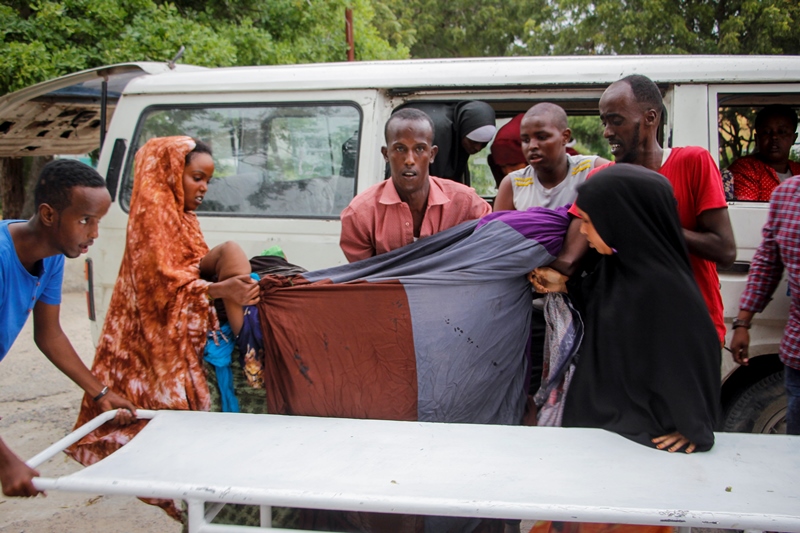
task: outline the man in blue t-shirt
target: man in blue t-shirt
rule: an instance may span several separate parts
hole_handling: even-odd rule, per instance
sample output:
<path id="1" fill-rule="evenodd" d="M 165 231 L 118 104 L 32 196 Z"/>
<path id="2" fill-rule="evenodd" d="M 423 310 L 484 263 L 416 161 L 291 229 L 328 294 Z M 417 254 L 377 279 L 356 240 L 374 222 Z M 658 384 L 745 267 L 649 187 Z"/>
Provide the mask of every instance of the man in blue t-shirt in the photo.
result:
<path id="1" fill-rule="evenodd" d="M 86 252 L 98 234 L 98 223 L 108 210 L 111 200 L 102 177 L 92 168 L 73 160 L 56 160 L 43 167 L 35 189 L 36 214 L 28 221 L 8 220 L 0 221 L 0 361 L 4 358 L 29 316 L 33 313 L 34 339 L 38 347 L 51 362 L 78 385 L 106 411 L 117 408 L 122 409 L 116 417 L 118 423 L 127 424 L 135 420 L 135 406 L 100 383 L 82 362 L 61 328 L 59 317 L 64 256 L 75 258 Z M 0 439 L 0 483 L 5 496 L 36 496 L 39 492 L 30 481 L 39 474 L 24 463 Z"/>

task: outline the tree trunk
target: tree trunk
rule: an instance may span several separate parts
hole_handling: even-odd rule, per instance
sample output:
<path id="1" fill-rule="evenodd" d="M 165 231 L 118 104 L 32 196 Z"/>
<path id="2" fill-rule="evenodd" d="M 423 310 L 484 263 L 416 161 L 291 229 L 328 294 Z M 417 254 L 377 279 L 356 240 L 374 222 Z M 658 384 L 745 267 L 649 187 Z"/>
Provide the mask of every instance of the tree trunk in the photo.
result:
<path id="1" fill-rule="evenodd" d="M 24 191 L 23 162 L 23 158 L 16 158 L 2 157 L 0 160 L 0 197 L 2 200 L 2 213 L 3 219 L 18 219 L 22 217 L 25 196 Z"/>
<path id="2" fill-rule="evenodd" d="M 53 160 L 53 156 L 35 156 L 25 158 L 24 171 L 23 169 L 24 181 L 24 200 L 22 214 L 21 218 L 28 219 L 32 217 L 35 211 L 34 200 L 35 202 L 34 193 L 38 177 L 43 167 L 48 163 Z"/>

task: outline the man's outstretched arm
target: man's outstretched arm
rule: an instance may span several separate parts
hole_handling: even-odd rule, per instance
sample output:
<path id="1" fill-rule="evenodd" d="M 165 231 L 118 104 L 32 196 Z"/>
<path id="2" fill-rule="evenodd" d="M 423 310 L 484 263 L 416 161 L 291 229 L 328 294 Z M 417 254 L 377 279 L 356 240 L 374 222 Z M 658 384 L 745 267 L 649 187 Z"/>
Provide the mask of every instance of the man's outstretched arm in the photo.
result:
<path id="1" fill-rule="evenodd" d="M 573 218 L 568 227 L 566 236 L 560 252 L 556 259 L 548 266 L 566 276 L 570 277 L 578 270 L 583 259 L 589 248 L 589 244 L 587 240 L 580 232 L 581 218 Z"/>

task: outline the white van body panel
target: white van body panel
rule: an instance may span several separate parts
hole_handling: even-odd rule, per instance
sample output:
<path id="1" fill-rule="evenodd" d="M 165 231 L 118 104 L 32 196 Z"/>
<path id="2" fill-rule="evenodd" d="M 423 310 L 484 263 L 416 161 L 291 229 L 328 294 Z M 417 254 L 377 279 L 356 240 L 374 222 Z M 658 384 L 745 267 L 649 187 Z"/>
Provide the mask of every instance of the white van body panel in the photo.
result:
<path id="1" fill-rule="evenodd" d="M 458 88 L 461 95 L 470 87 L 504 87 L 510 89 L 540 86 L 605 86 L 629 74 L 644 74 L 657 83 L 697 84 L 718 83 L 774 83 L 798 81 L 800 59 L 789 56 L 581 56 L 577 57 L 521 57 L 386 61 L 219 68 L 167 78 L 152 76 L 140 78 L 126 88 L 125 94 L 181 94 L 203 92 L 227 94 L 263 91 L 299 91 L 379 88 L 414 91 L 430 88 Z"/>
<path id="2" fill-rule="evenodd" d="M 672 92 L 672 107 L 667 110 L 675 116 L 671 123 L 671 146 L 677 147 L 686 146 L 698 146 L 707 147 L 709 139 L 709 122 L 705 120 L 707 107 L 707 86 L 691 84 L 676 84 Z M 716 127 L 713 132 L 716 134 Z"/>

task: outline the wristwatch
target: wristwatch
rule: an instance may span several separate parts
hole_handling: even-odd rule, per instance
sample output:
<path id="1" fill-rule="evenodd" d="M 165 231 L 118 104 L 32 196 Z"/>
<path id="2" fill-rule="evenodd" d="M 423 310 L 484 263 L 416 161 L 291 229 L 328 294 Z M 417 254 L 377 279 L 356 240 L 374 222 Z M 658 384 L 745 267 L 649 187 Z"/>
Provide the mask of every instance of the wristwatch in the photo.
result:
<path id="1" fill-rule="evenodd" d="M 732 329 L 734 330 L 741 327 L 741 328 L 750 329 L 751 325 L 749 321 L 737 318 L 733 320 L 731 328 Z"/>

